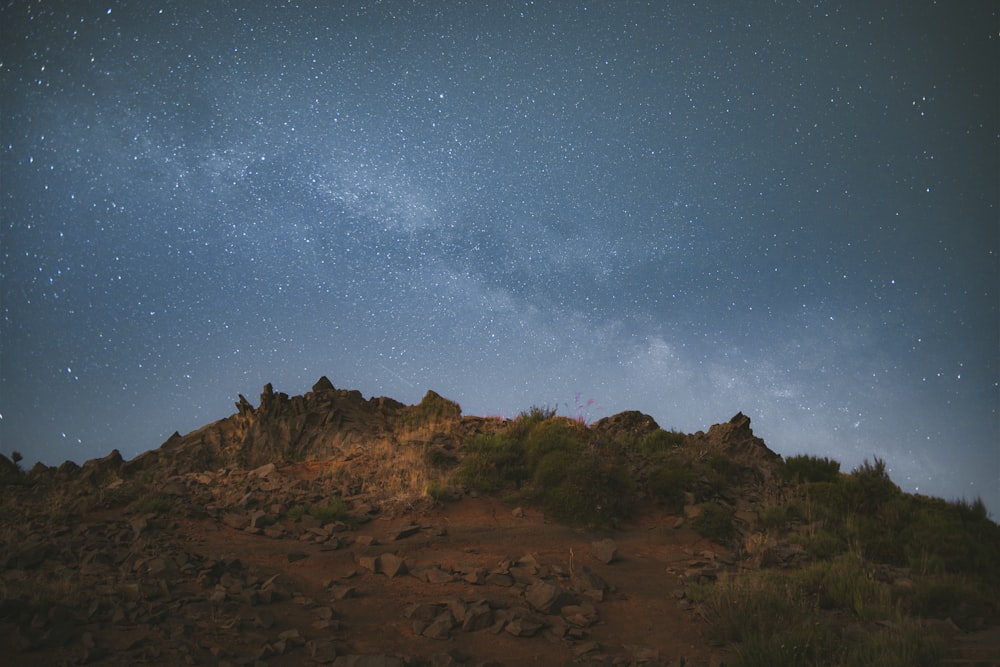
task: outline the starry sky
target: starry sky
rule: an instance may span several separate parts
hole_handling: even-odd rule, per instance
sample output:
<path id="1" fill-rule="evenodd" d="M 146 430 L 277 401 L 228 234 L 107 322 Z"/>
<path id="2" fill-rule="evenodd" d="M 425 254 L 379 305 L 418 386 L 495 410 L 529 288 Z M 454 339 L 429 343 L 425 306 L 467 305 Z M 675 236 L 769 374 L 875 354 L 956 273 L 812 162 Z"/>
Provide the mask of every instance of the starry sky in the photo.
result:
<path id="1" fill-rule="evenodd" d="M 662 427 L 694 432 L 744 411 L 772 450 L 835 457 L 846 470 L 879 455 L 903 489 L 953 499 L 983 497 L 995 517 L 1000 511 L 1000 260 L 1000 11 L 993 1 L 877 3 L 867 2 L 401 2 L 211 2 L 202 11 L 183 1 L 14 2 L 0 6 L 2 320 L 0 326 L 0 452 L 21 451 L 25 465 L 94 458 L 118 448 L 127 459 L 233 412 L 238 392 L 255 401 L 265 382 L 292 395 L 306 392 L 324 374 L 337 386 L 414 403 L 430 388 L 460 403 L 465 414 L 512 416 L 536 404 L 592 421 L 631 408 L 653 415 Z"/>

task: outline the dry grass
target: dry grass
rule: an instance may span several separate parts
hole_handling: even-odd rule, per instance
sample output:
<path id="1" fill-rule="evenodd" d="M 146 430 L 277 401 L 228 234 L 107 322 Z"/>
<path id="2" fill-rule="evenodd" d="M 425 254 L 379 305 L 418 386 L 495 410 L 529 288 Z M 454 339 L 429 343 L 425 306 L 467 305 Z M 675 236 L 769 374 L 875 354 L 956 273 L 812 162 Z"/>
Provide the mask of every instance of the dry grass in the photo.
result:
<path id="1" fill-rule="evenodd" d="M 363 458 L 353 462 L 346 470 L 352 481 L 360 486 L 361 491 L 383 505 L 408 507 L 437 494 L 447 483 L 447 473 L 429 462 L 428 453 L 431 449 L 427 444 L 414 442 L 399 444 L 385 440 L 373 444 Z"/>

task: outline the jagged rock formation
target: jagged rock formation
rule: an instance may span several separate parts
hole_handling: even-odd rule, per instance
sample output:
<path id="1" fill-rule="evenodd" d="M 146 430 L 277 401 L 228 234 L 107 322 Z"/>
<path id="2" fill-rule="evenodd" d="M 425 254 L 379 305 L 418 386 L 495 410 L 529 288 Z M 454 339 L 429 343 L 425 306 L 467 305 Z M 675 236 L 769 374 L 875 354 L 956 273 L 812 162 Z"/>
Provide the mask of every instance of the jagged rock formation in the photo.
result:
<path id="1" fill-rule="evenodd" d="M 257 409 L 241 394 L 236 405 L 237 413 L 183 436 L 175 432 L 158 450 L 141 455 L 130 465 L 136 469 L 156 468 L 178 473 L 229 466 L 254 467 L 276 461 L 344 459 L 378 443 L 401 445 L 423 440 L 432 440 L 438 444 L 457 444 L 463 433 L 460 406 L 429 390 L 419 405 L 409 406 L 390 398 L 378 397 L 366 400 L 359 391 L 338 389 L 324 376 L 305 395 L 290 397 L 284 393 L 274 391 L 271 384 L 265 385 Z"/>
<path id="2" fill-rule="evenodd" d="M 750 426 L 751 419 L 740 411 L 728 423 L 712 425 L 707 433 L 700 431 L 687 437 L 688 443 L 707 452 L 724 454 L 736 462 L 756 468 L 765 478 L 769 477 L 772 464 L 782 457 L 769 449 L 761 438 L 755 436 Z"/>

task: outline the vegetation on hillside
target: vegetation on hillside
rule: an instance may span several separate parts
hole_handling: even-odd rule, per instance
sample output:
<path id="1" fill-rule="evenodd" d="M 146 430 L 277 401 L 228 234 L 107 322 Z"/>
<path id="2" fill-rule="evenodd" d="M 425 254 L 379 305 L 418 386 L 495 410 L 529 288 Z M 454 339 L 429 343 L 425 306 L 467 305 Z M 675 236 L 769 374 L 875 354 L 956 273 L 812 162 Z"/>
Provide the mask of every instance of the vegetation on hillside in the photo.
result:
<path id="1" fill-rule="evenodd" d="M 771 543 L 786 541 L 802 545 L 812 561 L 800 569 L 752 569 L 738 576 L 724 577 L 713 585 L 691 588 L 688 594 L 698 600 L 716 640 L 735 644 L 738 666 L 825 665 L 939 665 L 946 656 L 946 637 L 960 630 L 973 630 L 998 619 L 1000 592 L 1000 527 L 990 519 L 981 500 L 952 502 L 905 493 L 889 479 L 884 461 L 865 462 L 848 474 L 841 474 L 836 460 L 797 455 L 784 461 L 775 472 L 783 500 L 761 511 L 761 521 Z"/>
<path id="2" fill-rule="evenodd" d="M 946 658 L 949 634 L 981 628 L 1000 620 L 1000 532 L 980 499 L 947 501 L 903 492 L 890 478 L 884 461 L 875 457 L 845 474 L 836 460 L 808 455 L 779 458 L 715 440 L 659 429 L 635 416 L 603 425 L 557 416 L 553 410 L 535 407 L 512 421 L 493 424 L 461 444 L 434 440 L 434 424 L 460 418 L 459 406 L 430 393 L 402 419 L 410 431 L 429 434 L 403 446 L 388 438 L 371 444 L 364 458 L 331 468 L 331 482 L 384 503 L 408 505 L 417 499 L 444 500 L 470 490 L 536 506 L 560 522 L 609 529 L 629 519 L 643 503 L 686 517 L 689 526 L 706 539 L 733 550 L 742 566 L 712 582 L 689 583 L 685 595 L 710 624 L 710 638 L 733 646 L 735 665 L 938 665 Z M 148 487 L 152 479 L 132 477 L 111 488 L 96 484 L 95 507 L 127 506 L 140 516 L 171 512 L 170 497 Z M 342 495 L 294 506 L 287 512 L 292 519 L 309 515 L 323 522 L 352 523 Z M 15 452 L 10 460 L 0 454 L 0 485 L 17 487 L 34 483 Z M 773 558 L 768 552 L 793 556 Z"/>
<path id="3" fill-rule="evenodd" d="M 518 417 L 507 430 L 477 437 L 468 442 L 452 482 L 519 502 L 534 503 L 560 521 L 609 527 L 629 517 L 643 497 L 676 514 L 696 505 L 689 524 L 707 538 L 748 555 L 750 539 L 801 547 L 805 564 L 791 568 L 751 568 L 739 574 L 725 575 L 713 584 L 691 584 L 687 591 L 711 626 L 711 638 L 734 645 L 737 665 L 938 665 L 945 658 L 948 633 L 974 629 L 998 617 L 1000 593 L 1000 528 L 991 520 L 982 501 L 948 501 L 905 493 L 890 479 L 884 460 L 866 461 L 849 473 L 841 472 L 838 460 L 805 455 L 775 461 L 768 480 L 743 463 L 716 451 L 693 451 L 683 434 L 659 430 L 637 437 L 609 437 L 576 421 L 536 408 Z M 771 501 L 759 508 L 757 525 L 736 524 L 732 499 L 740 486 L 751 487 Z"/>
<path id="4" fill-rule="evenodd" d="M 520 415 L 506 431 L 476 437 L 466 444 L 466 452 L 455 477 L 456 481 L 480 492 L 504 494 L 508 497 L 539 505 L 558 520 L 571 523 L 609 526 L 631 514 L 637 496 L 621 450 L 608 446 L 580 421 L 558 416 L 542 408 L 533 408 L 530 412 Z"/>

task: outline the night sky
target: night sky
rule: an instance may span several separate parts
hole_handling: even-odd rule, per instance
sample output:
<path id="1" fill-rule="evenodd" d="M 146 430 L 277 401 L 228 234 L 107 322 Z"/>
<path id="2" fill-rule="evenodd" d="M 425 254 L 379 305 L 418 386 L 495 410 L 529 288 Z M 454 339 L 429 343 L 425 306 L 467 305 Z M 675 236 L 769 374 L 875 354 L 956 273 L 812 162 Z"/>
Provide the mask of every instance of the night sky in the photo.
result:
<path id="1" fill-rule="evenodd" d="M 97 458 L 117 447 L 126 459 L 233 412 L 238 392 L 256 402 L 263 385 L 300 395 L 324 374 L 338 387 L 415 403 L 429 388 L 460 403 L 465 414 L 513 416 L 536 404 L 593 420 L 631 408 L 651 414 L 663 426 L 693 433 L 744 411 L 772 450 L 835 457 L 846 470 L 879 455 L 903 489 L 953 499 L 983 497 L 995 517 L 1000 511 L 1000 64 L 1000 10 L 995 2 L 716 2 L 159 2 L 7 2 L 1 9 L 2 320 L 0 324 L 0 452 L 21 451 L 25 465 Z"/>

